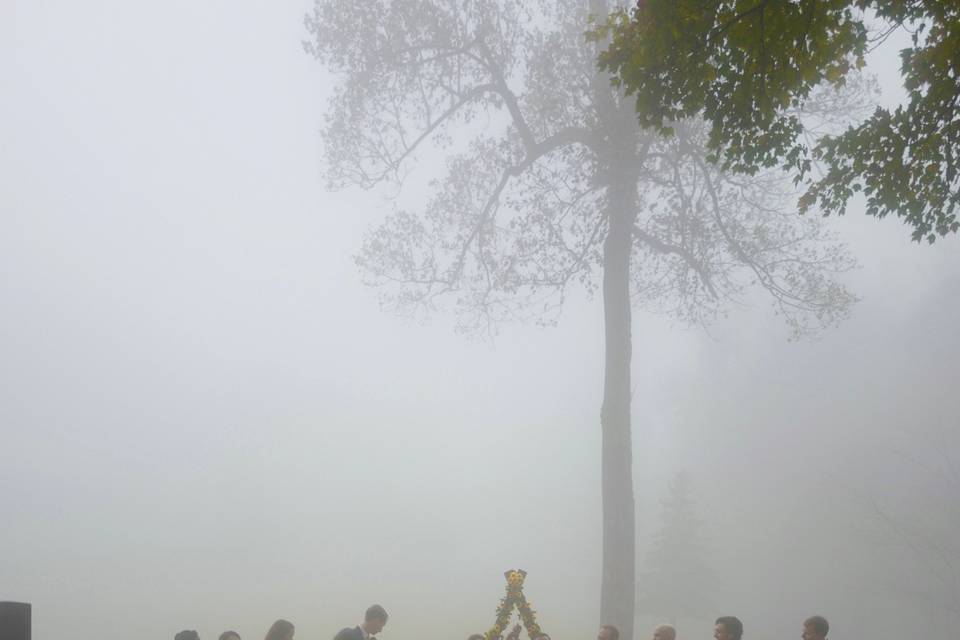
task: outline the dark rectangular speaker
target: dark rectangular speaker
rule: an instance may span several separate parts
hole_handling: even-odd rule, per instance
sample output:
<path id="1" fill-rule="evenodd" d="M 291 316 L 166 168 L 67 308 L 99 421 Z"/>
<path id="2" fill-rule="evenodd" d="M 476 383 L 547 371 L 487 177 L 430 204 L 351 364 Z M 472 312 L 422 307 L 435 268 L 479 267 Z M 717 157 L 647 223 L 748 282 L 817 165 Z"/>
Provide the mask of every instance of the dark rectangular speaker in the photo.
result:
<path id="1" fill-rule="evenodd" d="M 31 640 L 31 605 L 27 603 L 7 602 L 0 602 L 0 640 Z"/>

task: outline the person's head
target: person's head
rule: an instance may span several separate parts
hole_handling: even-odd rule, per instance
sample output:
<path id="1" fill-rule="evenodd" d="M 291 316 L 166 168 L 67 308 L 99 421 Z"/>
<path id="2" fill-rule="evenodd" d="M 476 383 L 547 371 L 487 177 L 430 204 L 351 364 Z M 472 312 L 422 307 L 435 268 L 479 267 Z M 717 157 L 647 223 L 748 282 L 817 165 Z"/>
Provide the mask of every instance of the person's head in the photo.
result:
<path id="1" fill-rule="evenodd" d="M 715 640 L 741 640 L 743 632 L 743 626 L 741 621 L 737 618 L 733 616 L 724 616 L 717 619 L 715 623 L 715 627 L 714 636 Z"/>
<path id="2" fill-rule="evenodd" d="M 467 640 L 484 640 L 484 636 L 481 634 L 473 634 L 469 636 Z"/>
<path id="3" fill-rule="evenodd" d="M 825 640 L 829 631 L 829 623 L 823 616 L 813 616 L 804 621 L 803 627 L 802 640 Z"/>
<path id="4" fill-rule="evenodd" d="M 199 640 L 199 635 L 197 631 L 193 630 L 185 630 L 180 632 L 175 635 L 175 640 Z"/>
<path id="5" fill-rule="evenodd" d="M 286 620 L 280 619 L 273 623 L 265 636 L 265 640 L 293 640 L 294 636 L 295 628 L 293 624 Z"/>
<path id="6" fill-rule="evenodd" d="M 364 629 L 370 634 L 374 635 L 380 632 L 386 624 L 388 619 L 388 614 L 382 606 L 376 604 L 371 606 L 366 610 L 364 618 Z"/>
<path id="7" fill-rule="evenodd" d="M 597 640 L 619 640 L 620 634 L 617 626 L 606 624 L 600 627 L 598 633 Z"/>
<path id="8" fill-rule="evenodd" d="M 667 624 L 663 624 L 656 627 L 653 634 L 653 640 L 675 640 L 676 636 L 676 629 L 671 625 Z"/>
<path id="9" fill-rule="evenodd" d="M 229 630 L 224 632 L 219 636 L 219 640 L 241 640 L 240 635 L 235 631 Z"/>

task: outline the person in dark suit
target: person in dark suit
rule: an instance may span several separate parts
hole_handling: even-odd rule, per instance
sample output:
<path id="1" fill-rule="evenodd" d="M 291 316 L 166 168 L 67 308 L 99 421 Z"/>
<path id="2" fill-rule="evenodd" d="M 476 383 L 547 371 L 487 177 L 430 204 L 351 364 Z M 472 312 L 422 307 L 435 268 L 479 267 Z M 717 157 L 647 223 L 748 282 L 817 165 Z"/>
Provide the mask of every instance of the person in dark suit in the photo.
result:
<path id="1" fill-rule="evenodd" d="M 620 636 L 619 628 L 611 624 L 602 624 L 599 628 L 597 640 L 619 640 Z"/>
<path id="2" fill-rule="evenodd" d="M 804 621 L 804 628 L 801 636 L 802 640 L 826 640 L 829 629 L 829 622 L 823 617 L 818 615 L 811 617 Z"/>
<path id="3" fill-rule="evenodd" d="M 715 640 L 741 640 L 743 632 L 743 624 L 736 616 L 722 616 L 716 620 L 714 635 Z"/>
<path id="4" fill-rule="evenodd" d="M 669 624 L 661 624 L 654 629 L 653 640 L 676 640 L 676 630 L 674 626 Z"/>
<path id="5" fill-rule="evenodd" d="M 265 640 L 293 640 L 295 632 L 295 628 L 293 624 L 287 620 L 281 619 L 276 621 L 275 621 L 265 636 Z"/>
<path id="6" fill-rule="evenodd" d="M 382 606 L 374 604 L 366 610 L 363 623 L 357 627 L 349 628 L 345 628 L 336 634 L 333 640 L 369 640 L 383 629 L 388 619 L 388 614 Z"/>

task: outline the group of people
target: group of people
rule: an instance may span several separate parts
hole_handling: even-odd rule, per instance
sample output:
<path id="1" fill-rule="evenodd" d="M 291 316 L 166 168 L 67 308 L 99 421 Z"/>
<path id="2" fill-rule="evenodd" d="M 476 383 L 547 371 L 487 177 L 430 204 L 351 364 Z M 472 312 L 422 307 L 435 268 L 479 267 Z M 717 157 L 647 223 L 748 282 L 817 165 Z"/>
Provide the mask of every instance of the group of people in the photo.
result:
<path id="1" fill-rule="evenodd" d="M 715 640 L 742 640 L 744 625 L 736 616 L 722 616 L 715 621 L 713 636 Z M 822 616 L 817 615 L 806 619 L 803 623 L 803 629 L 801 635 L 801 640 L 827 640 L 827 635 L 829 631 L 829 622 Z M 652 640 L 677 640 L 677 630 L 673 625 L 663 624 L 656 627 L 653 632 Z M 620 633 L 617 627 L 606 623 L 600 627 L 596 640 L 620 640 Z M 522 628 L 517 624 L 505 640 L 518 640 Z M 551 640 L 549 635 L 541 633 L 531 640 Z M 485 640 L 485 636 L 478 634 L 470 635 L 467 640 Z M 334 640 L 362 640 L 359 638 L 338 638 Z"/>
<path id="2" fill-rule="evenodd" d="M 713 636 L 715 640 L 742 640 L 744 625 L 736 616 L 722 616 L 715 621 Z M 806 619 L 803 623 L 801 640 L 826 640 L 829 629 L 829 622 L 822 616 L 816 615 Z M 677 629 L 672 625 L 665 624 L 657 626 L 654 630 L 652 640 L 677 640 Z M 611 625 L 605 625 L 600 628 L 597 640 L 619 640 L 619 631 Z"/>
<path id="3" fill-rule="evenodd" d="M 366 610 L 363 622 L 359 626 L 345 628 L 336 634 L 334 640 L 377 640 L 373 636 L 381 631 L 386 624 L 389 615 L 381 605 L 373 605 Z M 294 640 L 295 628 L 291 622 L 281 619 L 273 623 L 263 640 Z M 200 640 L 199 635 L 196 630 L 185 630 L 175 634 L 175 640 Z M 235 631 L 224 631 L 219 637 L 219 640 L 242 640 L 240 635 Z"/>
<path id="4" fill-rule="evenodd" d="M 341 630 L 336 634 L 333 640 L 376 640 L 373 636 L 380 632 L 387 623 L 388 615 L 381 605 L 373 605 L 366 610 L 363 622 L 355 627 L 348 627 Z M 742 640 L 744 627 L 742 622 L 735 616 L 723 616 L 716 619 L 714 627 L 714 640 Z M 829 629 L 829 622 L 822 616 L 817 615 L 806 619 L 803 623 L 801 640 L 826 640 Z M 277 620 L 269 629 L 264 640 L 294 640 L 294 625 L 286 620 Z M 656 627 L 653 632 L 652 640 L 677 640 L 677 631 L 673 625 L 664 624 Z M 600 627 L 597 640 L 620 640 L 619 630 L 613 625 L 605 624 Z M 182 631 L 175 636 L 175 640 L 200 640 L 196 631 Z M 226 631 L 219 636 L 219 640 L 242 640 L 236 631 Z M 517 624 L 507 637 L 507 640 L 518 640 L 522 628 Z M 477 634 L 469 636 L 468 640 L 484 640 L 484 636 Z M 542 634 L 532 640 L 551 640 L 547 634 Z"/>

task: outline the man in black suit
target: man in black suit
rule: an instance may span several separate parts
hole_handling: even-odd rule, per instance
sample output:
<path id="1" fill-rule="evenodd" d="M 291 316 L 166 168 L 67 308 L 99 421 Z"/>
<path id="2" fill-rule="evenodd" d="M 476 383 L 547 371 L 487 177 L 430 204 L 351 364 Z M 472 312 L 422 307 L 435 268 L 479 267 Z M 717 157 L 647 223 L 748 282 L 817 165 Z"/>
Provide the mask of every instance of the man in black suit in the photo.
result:
<path id="1" fill-rule="evenodd" d="M 379 605 L 373 605 L 366 610 L 363 623 L 357 627 L 351 628 L 345 628 L 336 634 L 334 640 L 369 640 L 383 629 L 388 619 L 388 615 L 384 608 Z"/>
<path id="2" fill-rule="evenodd" d="M 801 638 L 804 640 L 825 640 L 829 631 L 829 622 L 823 617 L 818 615 L 808 618 L 804 623 L 804 629 Z"/>
<path id="3" fill-rule="evenodd" d="M 743 632 L 743 624 L 736 616 L 722 616 L 716 620 L 714 636 L 715 640 L 741 640 Z"/>

